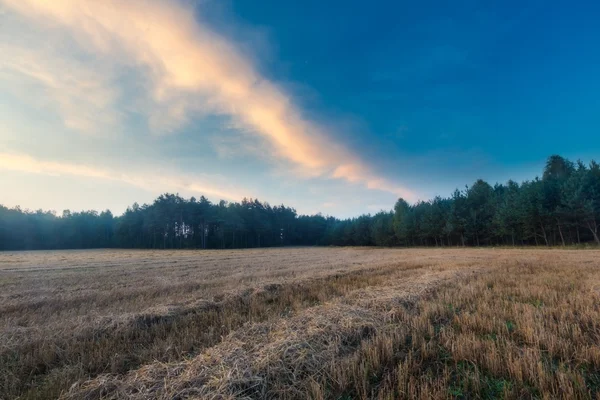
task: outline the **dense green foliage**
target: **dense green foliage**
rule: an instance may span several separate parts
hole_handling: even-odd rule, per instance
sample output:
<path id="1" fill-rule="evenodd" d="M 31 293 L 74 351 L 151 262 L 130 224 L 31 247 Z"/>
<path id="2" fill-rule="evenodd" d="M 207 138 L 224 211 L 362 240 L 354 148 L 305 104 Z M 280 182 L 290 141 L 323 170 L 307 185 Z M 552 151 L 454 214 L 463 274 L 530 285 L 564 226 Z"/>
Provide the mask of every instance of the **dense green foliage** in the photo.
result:
<path id="1" fill-rule="evenodd" d="M 132 248 L 226 248 L 304 245 L 450 246 L 513 245 L 562 245 L 592 242 L 599 244 L 600 206 L 600 165 L 594 161 L 587 166 L 580 162 L 574 163 L 559 156 L 550 156 L 541 177 L 519 184 L 513 181 L 492 186 L 481 179 L 463 190 L 457 190 L 448 198 L 439 197 L 411 205 L 402 199 L 398 200 L 393 211 L 343 220 L 319 215 L 298 215 L 294 209 L 286 206 L 273 206 L 257 200 L 245 199 L 240 203 L 211 203 L 205 197 L 187 199 L 171 194 L 160 195 L 153 204 L 140 206 L 136 203 L 121 216 L 115 218 L 110 211 L 63 212 L 61 216 L 42 211 L 31 212 L 0 206 L 0 250 L 91 248 L 117 247 Z"/>

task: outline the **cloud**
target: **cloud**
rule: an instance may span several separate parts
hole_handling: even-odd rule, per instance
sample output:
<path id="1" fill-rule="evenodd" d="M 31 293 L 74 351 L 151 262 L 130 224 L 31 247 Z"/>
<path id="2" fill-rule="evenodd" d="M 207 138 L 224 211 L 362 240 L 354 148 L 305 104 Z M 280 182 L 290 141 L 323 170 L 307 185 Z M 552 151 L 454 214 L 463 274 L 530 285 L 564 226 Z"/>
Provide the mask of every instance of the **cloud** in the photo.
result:
<path id="1" fill-rule="evenodd" d="M 68 128 L 81 133 L 97 135 L 111 133 L 118 129 L 121 113 L 115 107 L 115 102 L 118 96 L 117 90 L 100 74 L 83 63 L 71 59 L 57 58 L 43 49 L 33 52 L 24 48 L 0 42 L 0 52 L 3 56 L 0 62 L 0 77 L 8 83 L 3 86 L 5 90 L 10 90 L 16 97 L 25 97 L 25 100 L 40 109 L 55 109 L 62 117 L 64 125 Z M 42 97 L 31 96 L 30 90 L 31 86 L 41 87 L 41 92 L 51 95 Z"/>
<path id="2" fill-rule="evenodd" d="M 366 169 L 357 164 L 343 164 L 336 168 L 333 173 L 333 177 L 338 178 L 342 178 L 352 183 L 363 183 L 367 188 L 389 192 L 409 200 L 414 201 L 416 198 L 413 192 L 405 188 L 397 186 L 385 179 L 374 176 Z"/>
<path id="3" fill-rule="evenodd" d="M 124 183 L 152 192 L 160 193 L 166 191 L 179 191 L 214 196 L 220 199 L 234 200 L 238 201 L 249 194 L 231 190 L 225 191 L 222 184 L 217 187 L 200 178 L 179 173 L 167 173 L 154 170 L 145 173 L 133 172 L 124 173 L 105 167 L 94 167 L 79 164 L 41 160 L 24 154 L 6 153 L 0 153 L 0 170 L 20 172 L 43 175 L 56 176 L 66 175 L 78 177 L 91 178 Z"/>
<path id="4" fill-rule="evenodd" d="M 70 0 L 0 0 L 9 10 L 37 29 L 60 38 L 70 37 L 87 56 L 88 63 L 118 64 L 122 70 L 135 69 L 139 80 L 144 86 L 145 99 L 137 102 L 137 112 L 145 113 L 149 127 L 156 133 L 177 131 L 199 113 L 226 115 L 250 131 L 267 139 L 273 151 L 265 150 L 262 157 L 271 157 L 273 152 L 278 158 L 291 162 L 302 175 L 341 179 L 373 189 L 389 192 L 414 200 L 415 195 L 409 190 L 379 177 L 359 157 L 329 138 L 322 127 L 306 119 L 290 97 L 277 86 L 260 75 L 249 60 L 230 43 L 196 20 L 194 10 L 177 1 L 112 0 L 94 1 Z M 40 61 L 22 62 L 28 58 L 22 54 L 13 62 L 3 66 L 37 79 L 51 89 L 66 126 L 84 131 L 94 125 L 93 110 L 117 110 L 115 103 L 120 94 L 118 89 L 101 91 L 107 84 L 115 88 L 116 69 L 103 72 L 96 68 L 97 81 L 77 75 L 72 77 L 55 67 L 60 63 Z M 80 107 L 79 101 L 89 91 L 88 107 Z M 88 71 L 83 64 L 74 63 L 74 70 Z M 69 54 L 63 49 L 54 55 L 62 59 Z M 100 121 L 101 125 L 120 120 L 119 115 L 112 121 Z"/>

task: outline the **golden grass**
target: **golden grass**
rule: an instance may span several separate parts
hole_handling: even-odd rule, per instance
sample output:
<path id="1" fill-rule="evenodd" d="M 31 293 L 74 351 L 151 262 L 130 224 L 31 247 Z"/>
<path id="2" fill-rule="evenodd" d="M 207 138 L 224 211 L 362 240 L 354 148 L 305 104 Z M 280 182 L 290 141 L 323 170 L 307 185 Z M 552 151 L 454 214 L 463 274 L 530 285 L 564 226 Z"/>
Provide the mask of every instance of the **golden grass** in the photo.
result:
<path id="1" fill-rule="evenodd" d="M 291 249 L 220 251 L 111 251 L 0 253 L 0 397 L 45 398 L 295 398 L 600 398 L 600 255 L 599 251 L 459 249 Z"/>
<path id="2" fill-rule="evenodd" d="M 546 257 L 535 263 L 512 262 L 468 279 L 438 289 L 412 307 L 405 308 L 396 314 L 398 327 L 364 343 L 353 356 L 331 367 L 311 393 L 313 397 L 330 398 L 345 395 L 350 397 L 387 399 L 400 398 L 508 398 L 585 399 L 600 398 L 600 294 L 598 288 L 600 269 L 597 260 L 584 258 L 577 264 Z M 322 387 L 329 387 L 329 392 L 323 391 Z"/>

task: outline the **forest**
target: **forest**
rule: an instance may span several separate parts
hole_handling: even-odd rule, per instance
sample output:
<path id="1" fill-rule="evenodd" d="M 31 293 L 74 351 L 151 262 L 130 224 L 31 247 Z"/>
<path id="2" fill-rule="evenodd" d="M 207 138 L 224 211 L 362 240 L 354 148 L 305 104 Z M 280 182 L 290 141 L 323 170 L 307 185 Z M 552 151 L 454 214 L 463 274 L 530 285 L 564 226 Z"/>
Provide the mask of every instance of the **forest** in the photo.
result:
<path id="1" fill-rule="evenodd" d="M 151 204 L 133 204 L 120 216 L 115 216 L 109 211 L 64 211 L 59 215 L 52 211 L 32 211 L 0 206 L 0 250 L 119 248 L 174 249 L 184 248 L 202 249 L 245 248 L 304 245 L 369 246 L 560 246 L 588 243 L 599 244 L 600 204 L 600 164 L 593 160 L 587 165 L 579 161 L 575 163 L 555 154 L 548 158 L 541 177 L 519 183 L 511 181 L 493 186 L 481 179 L 462 189 L 457 189 L 448 197 L 439 197 L 411 204 L 399 198 L 392 210 L 345 219 L 320 215 L 299 215 L 294 208 L 283 205 L 274 206 L 256 199 L 244 199 L 240 202 L 211 202 L 205 197 L 185 199 L 176 194 L 162 194 Z"/>

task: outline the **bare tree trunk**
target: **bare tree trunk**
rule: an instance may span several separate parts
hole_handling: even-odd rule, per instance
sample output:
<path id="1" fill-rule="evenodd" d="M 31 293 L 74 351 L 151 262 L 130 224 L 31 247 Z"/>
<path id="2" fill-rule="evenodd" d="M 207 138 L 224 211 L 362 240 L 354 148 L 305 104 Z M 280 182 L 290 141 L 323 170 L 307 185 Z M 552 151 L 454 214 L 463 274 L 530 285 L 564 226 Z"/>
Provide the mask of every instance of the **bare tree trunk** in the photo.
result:
<path id="1" fill-rule="evenodd" d="M 180 250 L 182 248 L 182 244 L 184 232 L 185 226 L 184 228 L 183 221 L 183 216 L 181 212 L 180 214 L 179 229 L 180 233 L 179 242 L 179 246 Z"/>
<path id="2" fill-rule="evenodd" d="M 543 237 L 545 241 L 546 246 L 549 246 L 547 235 L 542 223 L 540 223 L 540 225 L 543 235 Z"/>
<path id="3" fill-rule="evenodd" d="M 559 231 L 562 243 L 563 248 L 565 246 L 565 242 L 561 227 L 560 223 L 559 223 L 557 219 L 557 224 Z"/>
<path id="4" fill-rule="evenodd" d="M 593 226 L 588 220 L 587 225 L 593 236 L 597 244 L 600 245 L 600 239 L 597 232 L 598 228 L 598 227 L 594 222 Z"/>

